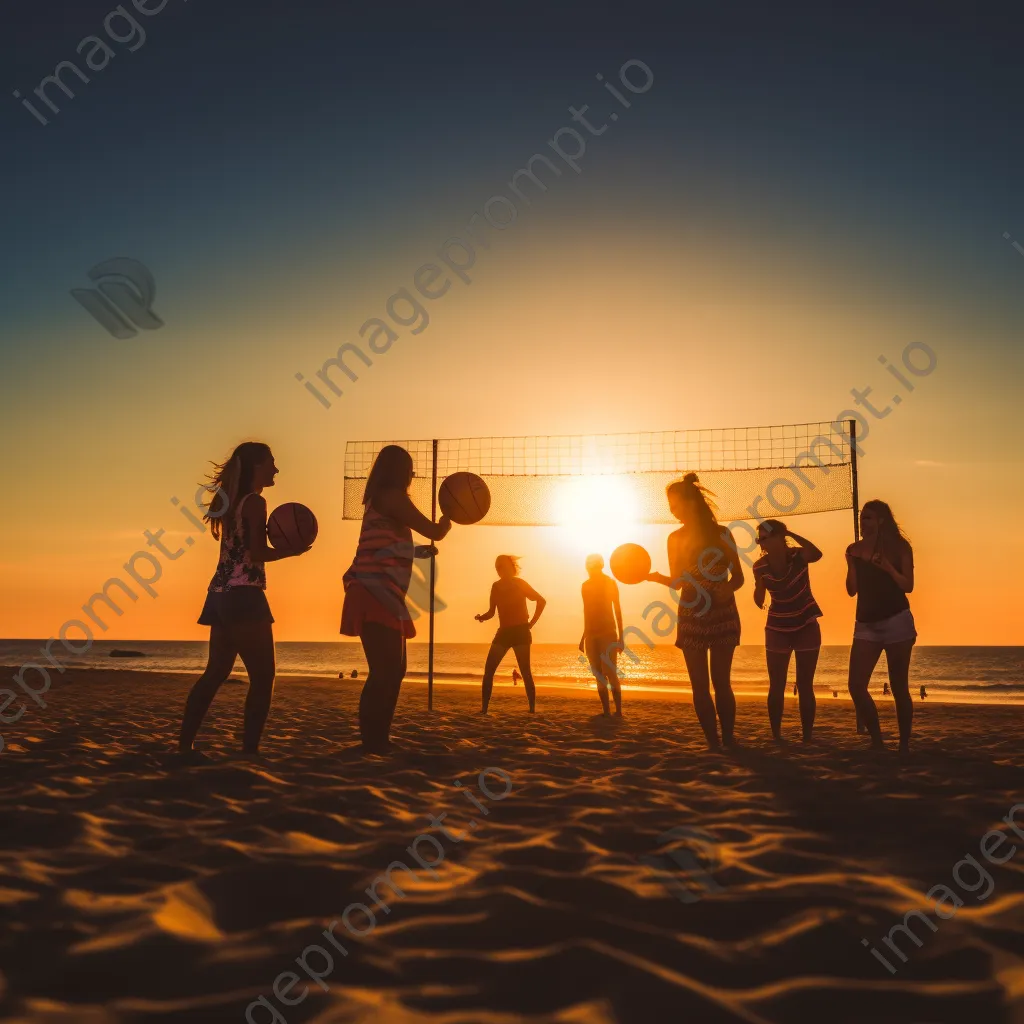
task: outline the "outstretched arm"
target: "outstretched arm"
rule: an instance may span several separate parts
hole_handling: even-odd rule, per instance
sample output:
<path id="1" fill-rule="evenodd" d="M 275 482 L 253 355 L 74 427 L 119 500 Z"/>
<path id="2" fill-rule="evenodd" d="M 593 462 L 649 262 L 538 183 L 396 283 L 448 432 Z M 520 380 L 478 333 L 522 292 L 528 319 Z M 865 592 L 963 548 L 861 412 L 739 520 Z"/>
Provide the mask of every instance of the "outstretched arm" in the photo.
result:
<path id="1" fill-rule="evenodd" d="M 374 501 L 374 507 L 380 513 L 393 519 L 417 533 L 434 541 L 442 540 L 451 529 L 451 520 L 443 514 L 438 522 L 434 523 L 420 512 L 406 493 L 398 489 L 389 489 L 380 494 Z"/>

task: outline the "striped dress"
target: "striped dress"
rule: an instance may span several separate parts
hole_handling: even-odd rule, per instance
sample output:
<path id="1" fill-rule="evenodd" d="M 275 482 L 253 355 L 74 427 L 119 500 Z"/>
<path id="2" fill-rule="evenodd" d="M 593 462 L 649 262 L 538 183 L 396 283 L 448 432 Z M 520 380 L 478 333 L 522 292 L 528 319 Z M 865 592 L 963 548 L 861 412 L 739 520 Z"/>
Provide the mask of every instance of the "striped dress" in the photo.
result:
<path id="1" fill-rule="evenodd" d="M 357 550 L 352 564 L 343 577 L 345 594 L 340 632 L 344 635 L 359 636 L 365 622 L 377 623 L 399 631 L 408 639 L 417 634 L 405 601 L 410 582 L 415 549 L 410 528 L 378 512 L 368 503 L 364 514 Z"/>
<path id="2" fill-rule="evenodd" d="M 784 633 L 795 633 L 822 615 L 821 610 L 813 596 L 810 587 L 808 565 L 801 552 L 790 548 L 786 568 L 781 576 L 773 576 L 767 556 L 763 556 L 754 563 L 753 572 L 756 581 L 762 581 L 771 597 L 765 628 Z"/>
<path id="3" fill-rule="evenodd" d="M 734 548 L 727 530 L 722 530 L 718 541 L 709 545 L 694 532 L 684 527 L 670 535 L 668 544 L 670 565 L 674 584 L 680 595 L 677 617 L 676 646 L 681 649 L 704 650 L 714 646 L 734 647 L 740 644 L 741 625 L 734 592 L 727 582 L 730 564 L 734 559 Z"/>

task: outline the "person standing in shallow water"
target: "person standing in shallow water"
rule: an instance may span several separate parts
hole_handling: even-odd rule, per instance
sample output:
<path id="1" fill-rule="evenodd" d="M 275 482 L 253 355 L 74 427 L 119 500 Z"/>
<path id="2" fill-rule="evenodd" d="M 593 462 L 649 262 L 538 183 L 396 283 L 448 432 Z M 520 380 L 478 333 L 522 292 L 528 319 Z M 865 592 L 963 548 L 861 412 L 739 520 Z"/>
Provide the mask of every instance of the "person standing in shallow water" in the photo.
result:
<path id="1" fill-rule="evenodd" d="M 736 705 L 730 678 L 734 652 L 740 641 L 740 620 L 734 594 L 744 584 L 744 574 L 729 530 L 720 526 L 695 473 L 688 473 L 683 479 L 667 486 L 667 497 L 672 513 L 683 525 L 668 537 L 668 555 L 671 577 L 658 573 L 649 574 L 648 580 L 661 583 L 680 592 L 676 644 L 683 652 L 691 684 L 695 711 L 710 748 L 719 748 L 718 721 L 721 725 L 721 743 L 727 746 L 733 746 Z M 694 598 L 685 599 L 693 590 Z"/>
<path id="2" fill-rule="evenodd" d="M 204 516 L 214 538 L 220 540 L 219 560 L 198 623 L 211 627 L 207 667 L 188 694 L 179 737 L 179 753 L 189 754 L 203 720 L 221 684 L 227 679 L 239 654 L 250 677 L 244 712 L 242 746 L 246 754 L 256 754 L 271 704 L 276 670 L 272 625 L 274 621 L 266 596 L 265 563 L 303 554 L 308 548 L 298 551 L 275 550 L 266 542 L 267 505 L 261 491 L 274 485 L 278 470 L 269 446 L 260 442 L 245 442 L 237 446 L 228 461 L 216 466 L 206 490 L 214 497 L 210 503 L 227 501 L 219 515 L 209 509 Z"/>
<path id="3" fill-rule="evenodd" d="M 889 684 L 896 707 L 901 753 L 908 753 L 913 719 L 913 705 L 909 690 L 909 667 L 917 633 L 907 596 L 914 588 L 913 549 L 896 521 L 889 504 L 873 499 L 864 505 L 860 517 L 862 538 L 847 548 L 847 593 L 857 597 L 856 620 L 849 666 L 849 692 L 870 735 L 872 748 L 884 749 L 876 706 L 868 691 L 871 676 L 882 652 L 886 653 Z"/>
<path id="4" fill-rule="evenodd" d="M 822 613 L 811 592 L 808 565 L 822 559 L 822 553 L 813 543 L 789 531 L 780 520 L 764 520 L 758 527 L 758 541 L 764 553 L 753 565 L 754 602 L 763 609 L 766 593 L 771 596 L 765 630 L 766 661 L 769 677 L 768 714 L 773 737 L 780 742 L 785 689 L 791 655 L 795 652 L 796 680 L 804 743 L 811 742 L 816 708 L 813 681 L 821 646 L 821 631 L 817 620 Z M 788 537 L 796 546 L 787 544 Z"/>
<path id="5" fill-rule="evenodd" d="M 340 633 L 360 638 L 369 669 L 359 700 L 359 724 L 363 748 L 367 753 L 382 754 L 391 751 L 390 730 L 407 664 L 406 641 L 417 634 L 405 601 L 410 582 L 414 557 L 429 557 L 437 553 L 433 546 L 413 546 L 412 531 L 437 542 L 446 537 L 452 524 L 445 515 L 435 524 L 415 507 L 408 492 L 415 474 L 411 455 L 398 445 L 388 445 L 380 450 L 369 474 L 363 496 L 364 513 L 356 554 L 343 578 L 344 596 Z"/>

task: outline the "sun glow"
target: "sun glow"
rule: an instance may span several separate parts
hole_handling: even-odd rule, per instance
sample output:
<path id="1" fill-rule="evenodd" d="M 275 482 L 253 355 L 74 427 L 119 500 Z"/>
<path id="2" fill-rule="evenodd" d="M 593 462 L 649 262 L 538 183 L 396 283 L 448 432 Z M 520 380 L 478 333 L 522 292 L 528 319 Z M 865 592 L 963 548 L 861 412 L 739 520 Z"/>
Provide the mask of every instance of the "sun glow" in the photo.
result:
<path id="1" fill-rule="evenodd" d="M 571 549 L 585 553 L 596 552 L 607 554 L 619 544 L 633 539 L 639 520 L 639 505 L 632 481 L 627 476 L 584 476 L 567 480 L 559 489 L 555 503 L 556 514 L 565 543 Z"/>

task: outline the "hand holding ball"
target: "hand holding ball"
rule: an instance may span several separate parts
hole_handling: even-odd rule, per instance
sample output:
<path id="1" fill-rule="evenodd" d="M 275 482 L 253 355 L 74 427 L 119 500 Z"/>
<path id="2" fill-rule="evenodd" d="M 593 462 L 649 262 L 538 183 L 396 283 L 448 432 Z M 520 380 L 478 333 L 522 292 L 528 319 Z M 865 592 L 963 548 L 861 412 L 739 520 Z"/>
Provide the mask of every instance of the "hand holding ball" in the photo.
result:
<path id="1" fill-rule="evenodd" d="M 633 543 L 626 543 L 615 549 L 610 558 L 610 566 L 612 573 L 617 580 L 625 584 L 635 584 L 645 581 L 650 573 L 652 564 L 650 555 L 643 546 Z"/>
<path id="2" fill-rule="evenodd" d="M 269 516 L 267 524 L 267 538 L 276 550 L 298 554 L 308 549 L 316 538 L 318 531 L 317 521 L 312 511 L 302 504 L 291 502 L 278 506 Z"/>
<path id="3" fill-rule="evenodd" d="M 438 500 L 442 513 L 452 521 L 461 525 L 475 524 L 484 518 L 489 510 L 491 500 L 489 491 L 484 481 L 477 475 L 467 472 L 457 472 L 447 477 L 441 484 L 438 494 Z"/>

